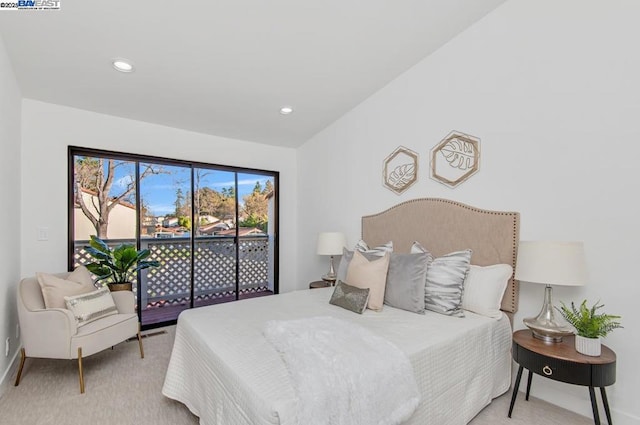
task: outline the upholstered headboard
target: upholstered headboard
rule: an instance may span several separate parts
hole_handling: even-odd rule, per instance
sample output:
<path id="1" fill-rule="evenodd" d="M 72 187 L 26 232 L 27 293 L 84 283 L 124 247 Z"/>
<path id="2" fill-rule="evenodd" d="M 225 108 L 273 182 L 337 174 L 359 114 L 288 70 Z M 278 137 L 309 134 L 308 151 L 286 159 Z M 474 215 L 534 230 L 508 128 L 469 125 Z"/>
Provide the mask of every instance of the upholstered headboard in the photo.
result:
<path id="1" fill-rule="evenodd" d="M 471 264 L 483 266 L 501 263 L 511 265 L 515 271 L 519 238 L 519 226 L 520 214 L 516 212 L 496 211 L 484 210 L 446 199 L 430 198 L 422 198 L 403 202 L 380 213 L 362 217 L 362 239 L 370 246 L 376 246 L 392 240 L 395 252 L 409 252 L 412 243 L 417 240 L 436 257 L 458 250 L 469 249 L 473 250 Z M 504 312 L 516 313 L 518 305 L 518 283 L 512 276 L 505 292 L 501 307 Z"/>

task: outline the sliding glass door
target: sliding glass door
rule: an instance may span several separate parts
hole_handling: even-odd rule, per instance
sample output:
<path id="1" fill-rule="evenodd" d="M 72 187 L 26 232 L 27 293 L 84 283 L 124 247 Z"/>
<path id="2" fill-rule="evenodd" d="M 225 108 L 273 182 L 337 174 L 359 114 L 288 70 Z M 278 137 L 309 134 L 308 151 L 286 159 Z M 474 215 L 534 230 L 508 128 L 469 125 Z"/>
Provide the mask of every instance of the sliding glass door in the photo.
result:
<path id="1" fill-rule="evenodd" d="M 161 266 L 143 271 L 140 283 L 140 295 L 141 323 L 145 325 L 175 320 L 181 311 L 191 307 L 192 291 L 191 207 L 188 201 L 191 185 L 191 167 L 139 162 L 140 210 L 140 249 L 150 249 L 151 254 L 149 259 L 159 261 Z M 146 174 L 147 170 L 156 170 Z"/>
<path id="2" fill-rule="evenodd" d="M 91 235 L 96 235 L 112 246 L 128 243 L 151 252 L 150 258 L 159 262 L 161 266 L 140 272 L 134 284 L 142 327 L 154 327 L 175 321 L 180 312 L 189 308 L 277 293 L 277 173 L 188 162 L 75 148 L 69 148 L 70 176 L 69 268 L 92 261 L 84 249 Z"/>
<path id="3" fill-rule="evenodd" d="M 194 232 L 195 246 L 194 269 L 194 287 L 195 305 L 199 306 L 237 300 L 237 260 L 236 227 L 237 220 L 236 173 L 228 171 L 202 168 L 195 168 L 194 173 Z"/>

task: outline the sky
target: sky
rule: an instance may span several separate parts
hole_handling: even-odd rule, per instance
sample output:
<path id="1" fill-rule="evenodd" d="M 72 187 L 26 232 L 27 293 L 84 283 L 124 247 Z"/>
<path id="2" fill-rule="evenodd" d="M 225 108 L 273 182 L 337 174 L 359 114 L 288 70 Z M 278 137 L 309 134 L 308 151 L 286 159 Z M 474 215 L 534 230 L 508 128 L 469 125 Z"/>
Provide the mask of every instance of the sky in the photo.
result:
<path id="1" fill-rule="evenodd" d="M 185 197 L 190 190 L 191 169 L 186 167 L 161 165 L 162 172 L 158 174 L 150 174 L 143 179 L 140 184 L 141 199 L 149 209 L 151 215 L 160 216 L 175 213 L 175 207 L 176 193 L 179 187 Z M 234 186 L 235 172 L 210 169 L 195 169 L 194 175 L 200 172 L 200 187 L 208 187 L 217 191 Z M 274 184 L 273 176 L 257 174 L 238 173 L 238 199 L 242 205 L 242 197 L 252 192 L 257 181 L 264 187 L 268 179 Z M 135 163 L 129 162 L 116 167 L 114 182 L 111 195 L 116 196 L 122 192 L 135 174 Z M 141 163 L 141 174 L 145 168 L 146 163 Z"/>

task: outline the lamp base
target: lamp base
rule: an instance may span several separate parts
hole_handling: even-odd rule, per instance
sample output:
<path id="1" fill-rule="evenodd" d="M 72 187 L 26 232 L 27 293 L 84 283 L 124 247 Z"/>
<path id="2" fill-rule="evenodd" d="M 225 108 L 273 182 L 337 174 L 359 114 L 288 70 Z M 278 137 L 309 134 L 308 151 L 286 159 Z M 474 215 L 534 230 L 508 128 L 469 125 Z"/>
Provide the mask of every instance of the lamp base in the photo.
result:
<path id="1" fill-rule="evenodd" d="M 573 335 L 573 330 L 569 325 L 559 322 L 556 318 L 554 308 L 552 302 L 552 287 L 548 284 L 545 288 L 544 302 L 540 313 L 535 317 L 522 320 L 526 326 L 532 330 L 533 336 L 546 342 L 554 343 L 562 341 L 562 336 Z"/>
<path id="2" fill-rule="evenodd" d="M 334 276 L 327 275 L 323 275 L 321 278 L 322 280 L 331 284 L 332 287 L 335 282 L 336 280 L 336 278 L 335 274 Z"/>
<path id="3" fill-rule="evenodd" d="M 334 266 L 334 258 L 332 254 L 330 257 L 330 265 L 329 272 L 326 274 L 322 276 L 322 280 L 328 282 L 333 286 L 333 283 L 336 281 L 337 277 Z"/>

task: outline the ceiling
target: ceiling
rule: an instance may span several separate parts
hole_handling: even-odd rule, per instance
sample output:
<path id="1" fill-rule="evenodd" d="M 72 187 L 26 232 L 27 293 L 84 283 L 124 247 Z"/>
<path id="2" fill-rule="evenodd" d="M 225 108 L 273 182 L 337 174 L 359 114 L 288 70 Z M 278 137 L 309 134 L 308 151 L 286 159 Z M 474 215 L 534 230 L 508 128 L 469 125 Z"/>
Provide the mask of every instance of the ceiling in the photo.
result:
<path id="1" fill-rule="evenodd" d="M 214 135 L 282 146 L 297 147 L 506 0 L 200 0 L 172 3 L 123 0 L 94 1 L 62 0 L 58 11 L 3 11 L 0 15 L 0 29 L 23 96 L 27 98 Z M 114 70 L 110 62 L 117 57 L 129 58 L 135 65 L 135 72 L 125 74 Z M 286 116 L 278 113 L 282 105 L 292 105 L 294 112 Z"/>

